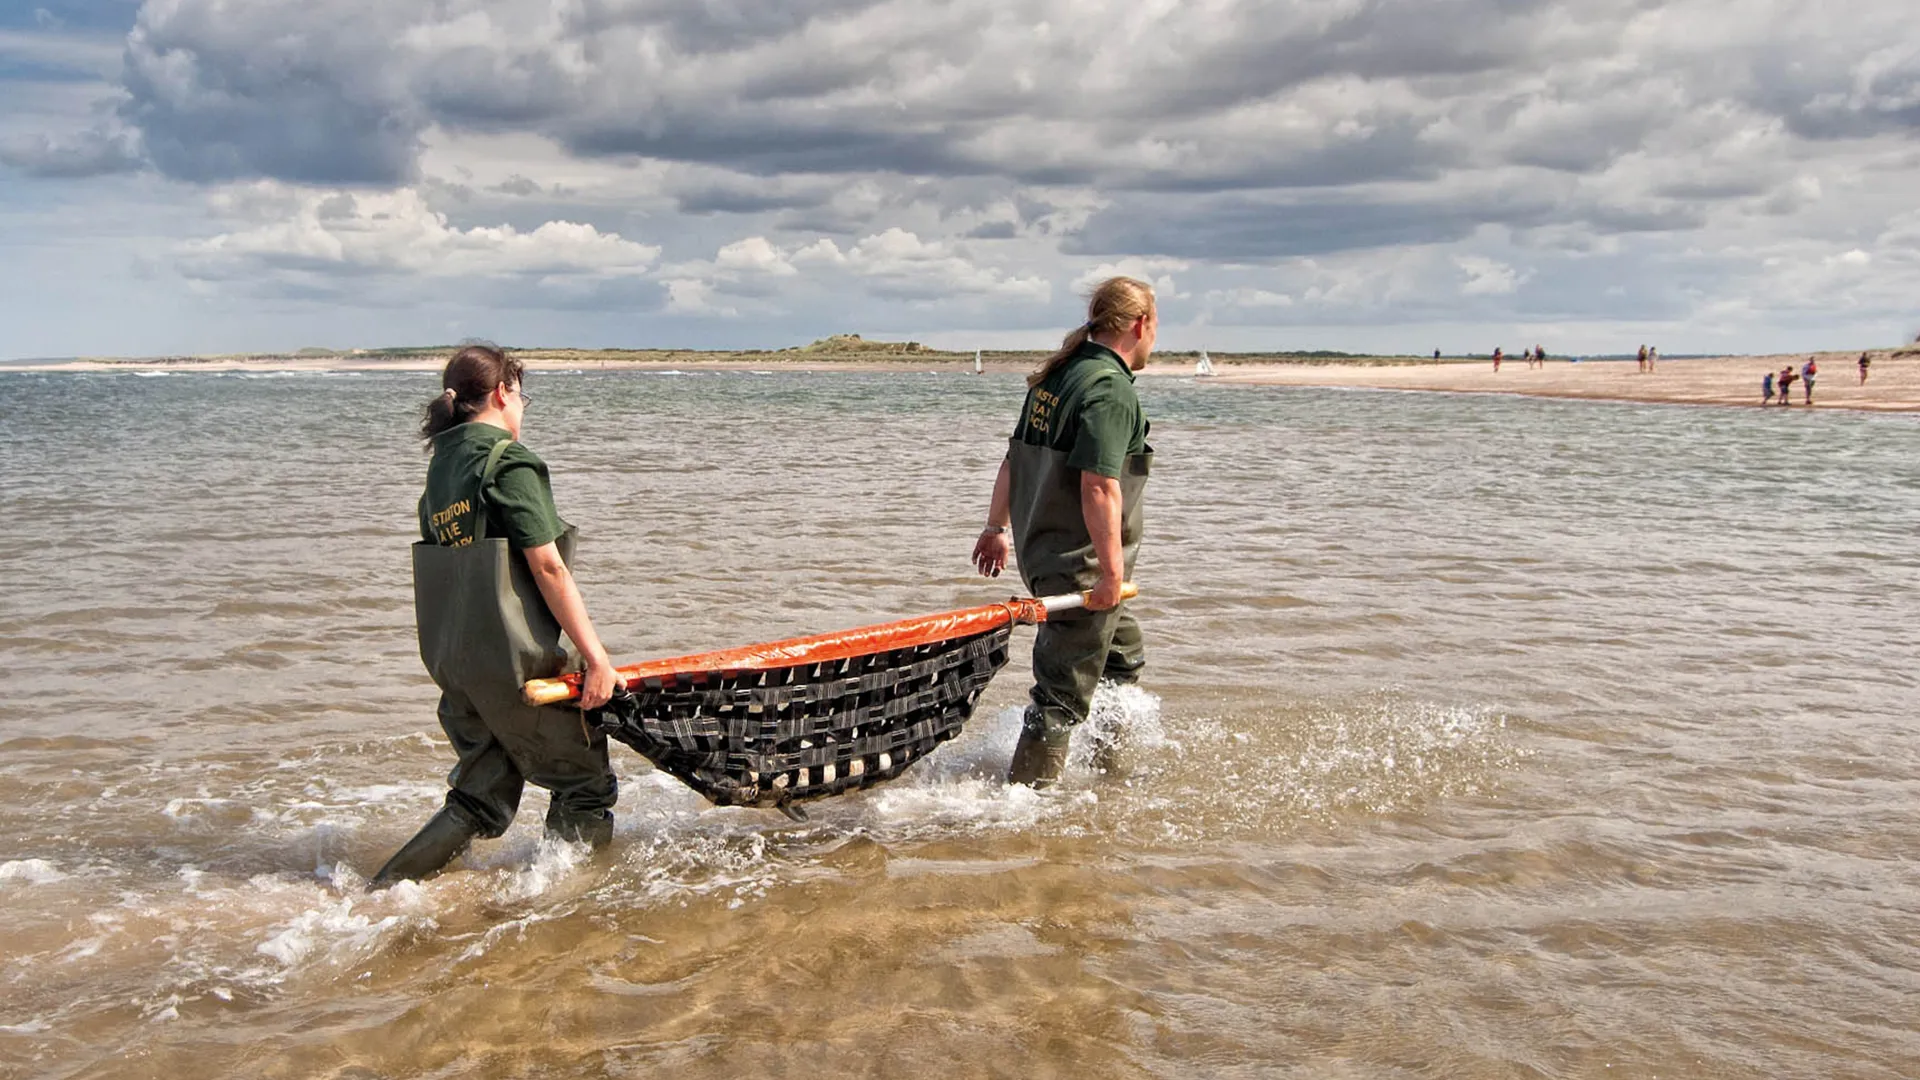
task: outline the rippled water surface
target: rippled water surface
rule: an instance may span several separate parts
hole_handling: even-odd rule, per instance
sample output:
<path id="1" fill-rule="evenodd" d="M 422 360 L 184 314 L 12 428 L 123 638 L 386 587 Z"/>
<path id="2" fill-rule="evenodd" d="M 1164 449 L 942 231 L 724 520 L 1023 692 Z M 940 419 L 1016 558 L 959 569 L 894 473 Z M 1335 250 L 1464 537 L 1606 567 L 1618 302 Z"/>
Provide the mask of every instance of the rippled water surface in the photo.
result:
<path id="1" fill-rule="evenodd" d="M 691 1076 L 1908 1077 L 1920 1075 L 1920 543 L 1920 430 L 1910 418 L 1226 387 L 1169 377 L 1141 381 L 1157 451 L 1139 577 L 1151 692 L 1103 696 L 1094 721 L 1124 736 L 1130 774 L 1095 777 L 1082 764 L 1045 796 L 1000 783 L 1026 685 L 1018 662 L 999 677 L 967 734 L 888 787 L 815 805 L 807 825 L 764 812 L 713 809 L 621 747 L 618 840 L 599 858 L 541 841 L 538 792 L 513 830 L 433 881 L 368 897 L 362 880 L 437 805 L 449 761 L 414 647 L 407 548 L 424 460 L 408 433 L 434 375 L 0 375 L 0 897 L 0 1076 Z M 534 374 L 526 440 L 553 464 L 561 511 L 584 532 L 579 574 L 603 638 L 626 661 L 823 630 L 1000 599 L 1012 584 L 969 577 L 966 558 L 1022 387 L 1016 377 L 915 374 Z"/>

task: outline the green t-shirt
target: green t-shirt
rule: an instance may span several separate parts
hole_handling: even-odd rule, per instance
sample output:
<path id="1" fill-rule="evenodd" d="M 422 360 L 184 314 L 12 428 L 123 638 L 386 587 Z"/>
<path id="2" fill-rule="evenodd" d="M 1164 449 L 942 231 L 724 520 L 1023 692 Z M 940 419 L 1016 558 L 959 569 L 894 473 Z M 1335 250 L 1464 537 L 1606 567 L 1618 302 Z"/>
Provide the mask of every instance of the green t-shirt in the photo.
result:
<path id="1" fill-rule="evenodd" d="M 478 514 L 483 504 L 487 513 L 486 536 L 507 539 L 514 550 L 538 547 L 557 540 L 569 528 L 559 517 L 552 497 L 547 465 L 516 440 L 503 454 L 485 504 L 478 499 L 480 475 L 493 444 L 511 437 L 506 430 L 489 424 L 467 423 L 449 429 L 434 437 L 425 488 L 418 509 L 422 539 L 443 546 L 466 546 L 478 535 Z"/>
<path id="2" fill-rule="evenodd" d="M 1089 341 L 1070 359 L 1029 390 L 1014 437 L 1022 442 L 1066 452 L 1069 467 L 1119 479 L 1127 457 L 1146 452 L 1149 423 L 1142 412 L 1134 382 L 1134 374 L 1115 351 Z"/>

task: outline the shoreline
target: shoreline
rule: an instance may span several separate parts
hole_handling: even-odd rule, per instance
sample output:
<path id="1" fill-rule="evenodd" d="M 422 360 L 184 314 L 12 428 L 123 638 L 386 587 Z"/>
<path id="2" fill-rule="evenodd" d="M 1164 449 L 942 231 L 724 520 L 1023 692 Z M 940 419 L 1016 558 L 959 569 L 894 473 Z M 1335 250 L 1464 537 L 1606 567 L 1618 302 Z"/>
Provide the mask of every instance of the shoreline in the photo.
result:
<path id="1" fill-rule="evenodd" d="M 1215 380 L 1232 385 L 1397 390 L 1415 392 L 1489 393 L 1571 400 L 1757 408 L 1806 408 L 1802 385 L 1793 385 L 1791 406 L 1763 405 L 1761 387 L 1763 376 L 1791 365 L 1797 371 L 1811 355 L 1819 365 L 1813 408 L 1886 413 L 1920 412 L 1920 352 L 1872 351 L 1868 382 L 1859 384 L 1856 352 L 1662 360 L 1653 374 L 1642 374 L 1634 361 L 1547 361 L 1544 367 L 1530 370 L 1523 361 L 1507 361 L 1496 374 L 1490 362 L 1397 365 L 1390 367 L 1270 365 L 1257 370 L 1232 369 L 1215 376 Z"/>
<path id="2" fill-rule="evenodd" d="M 1497 374 L 1488 360 L 1377 357 L 1299 358 L 1219 355 L 1211 382 L 1238 387 L 1344 388 L 1428 392 L 1505 394 L 1556 399 L 1760 408 L 1762 375 L 1790 365 L 1797 371 L 1811 354 L 1820 366 L 1814 408 L 1875 412 L 1920 412 L 1920 349 L 1873 350 L 1870 376 L 1864 387 L 1858 383 L 1857 352 L 1662 360 L 1655 374 L 1642 374 L 1631 360 L 1583 361 L 1549 360 L 1542 369 L 1529 369 L 1523 360 L 1507 360 Z M 972 373 L 972 353 L 914 352 L 813 353 L 797 350 L 757 353 L 651 350 L 617 351 L 530 349 L 515 353 L 530 372 L 581 371 L 796 371 L 813 372 Z M 248 355 L 138 359 L 83 359 L 0 365 L 0 373 L 228 372 L 293 373 L 435 371 L 444 361 L 445 352 L 422 350 L 418 354 L 357 356 Z M 998 352 L 983 357 L 984 370 L 997 374 L 1026 373 L 1043 353 Z M 1194 377 L 1189 353 L 1160 357 L 1140 374 L 1148 378 Z M 1802 387 L 1795 384 L 1792 408 L 1804 408 Z"/>

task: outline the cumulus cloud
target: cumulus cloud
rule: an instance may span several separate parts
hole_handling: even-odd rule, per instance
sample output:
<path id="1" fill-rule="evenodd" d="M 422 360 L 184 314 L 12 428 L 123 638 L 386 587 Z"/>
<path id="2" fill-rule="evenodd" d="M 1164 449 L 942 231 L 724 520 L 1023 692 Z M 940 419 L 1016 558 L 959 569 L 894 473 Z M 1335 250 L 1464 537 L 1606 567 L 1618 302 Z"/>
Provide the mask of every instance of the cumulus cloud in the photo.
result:
<path id="1" fill-rule="evenodd" d="M 36 177 L 70 179 L 139 170 L 145 166 L 136 137 L 130 132 L 112 125 L 97 125 L 59 139 L 43 134 L 17 136 L 0 142 L 0 163 Z"/>
<path id="2" fill-rule="evenodd" d="M 763 237 L 753 236 L 722 247 L 716 255 L 715 266 L 721 269 L 765 273 L 777 276 L 790 276 L 798 273 L 790 260 Z"/>
<path id="3" fill-rule="evenodd" d="M 1349 0 L 1281 5 L 1245 0 L 1145 7 L 1092 1 L 859 0 L 718 7 L 700 0 L 597 0 L 591 3 L 353 0 L 238 4 L 223 0 L 169 0 L 145 5 L 127 44 L 128 115 L 143 128 L 164 168 L 194 178 L 255 174 L 298 180 L 405 180 L 424 127 L 549 129 L 580 154 L 630 154 L 716 164 L 761 175 L 879 170 L 932 176 L 990 173 L 1033 183 L 1221 187 L 1304 185 L 1423 176 L 1487 151 L 1562 168 L 1591 169 L 1627 151 L 1678 111 L 1722 102 L 1820 134 L 1914 125 L 1920 104 L 1920 66 L 1897 4 L 1874 5 L 1839 26 L 1816 5 L 1785 0 L 1683 0 L 1652 9 L 1636 0 L 1512 3 L 1507 0 Z"/>
<path id="4" fill-rule="evenodd" d="M 1514 292 L 1523 276 L 1510 266 L 1489 258 L 1478 256 L 1458 256 L 1453 260 L 1467 278 L 1460 288 L 1461 295 L 1504 295 Z"/>
<path id="5" fill-rule="evenodd" d="M 1031 318 L 1100 275 L 1131 272 L 1208 319 L 1268 325 L 1461 318 L 1641 319 L 1716 308 L 1731 291 L 1773 296 L 1773 280 L 1833 291 L 1836 308 L 1883 310 L 1892 300 L 1848 274 L 1912 274 L 1883 227 L 1908 209 L 1920 115 L 1920 36 L 1901 0 L 1858 0 L 1840 17 L 1814 0 L 1208 0 L 1140 5 L 1101 0 L 772 0 L 750 4 L 682 0 L 146 0 L 108 77 L 121 100 L 112 117 L 35 130 L 0 124 L 0 161 L 36 176 L 80 176 L 150 165 L 168 179 L 230 195 L 260 182 L 290 193 L 270 220 L 232 220 L 187 249 L 194 273 L 416 274 L 611 274 L 646 278 L 675 315 L 780 320 L 830 301 L 860 311 L 931 310 L 944 298 L 982 319 Z"/>
<path id="6" fill-rule="evenodd" d="M 408 92 L 412 74 L 401 41 L 418 12 L 413 5 L 376 0 L 240 3 L 223 0 L 160 0 L 143 5 L 126 43 L 124 84 L 129 97 L 120 113 L 141 131 L 153 163 L 170 175 L 198 182 L 263 177 L 302 183 L 397 184 L 411 179 L 427 114 Z"/>
<path id="7" fill-rule="evenodd" d="M 917 235 L 896 227 L 861 239 L 845 257 L 845 263 L 879 295 L 912 300 L 942 300 L 958 295 L 1044 301 L 1050 294 L 1050 284 L 1043 278 L 1005 273 L 969 259 L 963 252 L 944 242 L 924 240 Z"/>
<path id="8" fill-rule="evenodd" d="M 243 224 L 233 230 L 183 246 L 182 264 L 191 276 L 214 279 L 248 278 L 279 272 L 324 271 L 357 274 L 399 274 L 429 278 L 563 278 L 571 275 L 632 276 L 645 273 L 660 253 L 658 248 L 599 231 L 591 225 L 551 220 L 525 233 L 509 225 L 457 228 L 412 188 L 376 193 L 293 188 L 271 182 L 261 182 L 222 193 L 215 201 L 216 210 Z"/>
<path id="9" fill-rule="evenodd" d="M 1191 263 L 1183 259 L 1140 257 L 1100 263 L 1086 270 L 1073 282 L 1076 293 L 1089 294 L 1100 283 L 1114 276 L 1128 276 L 1146 282 L 1155 290 L 1156 298 L 1162 302 L 1185 297 L 1173 275 L 1191 268 Z"/>
<path id="10" fill-rule="evenodd" d="M 1291 295 L 1253 287 L 1243 287 L 1226 290 L 1209 290 L 1204 298 L 1209 308 L 1244 308 L 1249 309 L 1270 308 L 1281 309 L 1290 308 L 1295 304 Z"/>
<path id="11" fill-rule="evenodd" d="M 669 278 L 664 283 L 667 293 L 666 313 L 676 315 L 717 316 L 731 318 L 739 315 L 738 309 L 716 299 L 714 287 L 711 283 L 691 278 Z"/>
<path id="12" fill-rule="evenodd" d="M 498 0 L 267 2 L 156 0 L 145 5 L 127 42 L 124 117 L 141 131 L 153 162 L 168 174 L 202 182 L 261 176 L 302 183 L 399 185 L 414 181 L 428 131 L 542 131 L 578 157 L 638 157 L 696 166 L 670 194 L 684 213 L 742 215 L 790 211 L 789 229 L 857 234 L 875 227 L 874 207 L 847 205 L 859 182 L 835 184 L 830 177 L 994 178 L 1006 199 L 1032 188 L 1090 187 L 1120 197 L 1077 252 L 1278 258 L 1385 244 L 1445 244 L 1490 221 L 1528 226 L 1574 219 L 1601 233 L 1697 228 L 1702 214 L 1672 203 L 1732 199 L 1769 191 L 1790 137 L 1827 138 L 1920 127 L 1920 55 L 1898 3 L 1865 4 L 1843 25 L 1801 0 L 1577 0 L 1553 4 L 1499 0 L 1337 0 L 1282 5 L 1246 0 L 1141 7 L 1100 1 L 852 0 L 717 7 L 702 0 Z M 1532 169 L 1597 178 L 1632 162 L 1661 175 L 1602 194 L 1553 188 L 1520 204 L 1448 196 L 1449 174 Z M 1022 224 L 1013 215 L 970 225 L 974 239 L 1013 239 Z M 1146 201 L 1176 204 L 1164 227 L 1137 219 Z"/>
<path id="13" fill-rule="evenodd" d="M 1051 285 L 1045 278 L 1008 272 L 971 256 L 965 248 L 942 241 L 930 241 L 898 226 L 864 237 L 844 249 L 828 236 L 786 249 L 759 235 L 722 246 L 710 262 L 682 264 L 674 268 L 678 281 L 699 283 L 701 289 L 687 302 L 710 305 L 715 295 L 764 296 L 766 279 L 792 277 L 807 269 L 817 286 L 824 274 L 853 281 L 877 296 L 901 301 L 957 303 L 980 301 L 1044 302 L 1051 297 Z"/>

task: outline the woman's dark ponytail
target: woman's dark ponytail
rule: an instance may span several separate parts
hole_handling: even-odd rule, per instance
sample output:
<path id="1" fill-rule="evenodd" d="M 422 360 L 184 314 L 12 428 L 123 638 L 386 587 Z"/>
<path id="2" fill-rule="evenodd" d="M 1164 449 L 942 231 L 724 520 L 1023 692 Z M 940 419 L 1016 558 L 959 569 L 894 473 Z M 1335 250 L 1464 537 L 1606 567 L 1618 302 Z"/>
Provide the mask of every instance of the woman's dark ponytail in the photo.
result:
<path id="1" fill-rule="evenodd" d="M 503 384 L 519 384 L 523 375 L 522 365 L 499 349 L 485 345 L 470 345 L 462 348 L 449 359 L 443 371 L 442 392 L 425 406 L 420 435 L 430 445 L 433 438 L 446 430 L 467 422 L 484 408 L 485 401 L 495 388 Z"/>

